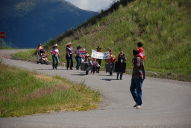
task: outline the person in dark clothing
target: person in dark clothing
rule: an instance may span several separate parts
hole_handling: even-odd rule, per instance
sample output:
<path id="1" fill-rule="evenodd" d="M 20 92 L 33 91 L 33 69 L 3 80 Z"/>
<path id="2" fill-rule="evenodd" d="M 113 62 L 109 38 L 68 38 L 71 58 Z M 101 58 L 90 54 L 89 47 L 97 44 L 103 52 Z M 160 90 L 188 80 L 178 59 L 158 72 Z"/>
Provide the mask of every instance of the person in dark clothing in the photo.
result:
<path id="1" fill-rule="evenodd" d="M 99 73 L 101 65 L 101 61 L 103 60 L 100 59 L 96 59 L 96 60 L 100 66 L 96 69 L 97 71 L 95 72 Z M 98 51 L 96 52 L 101 52 L 101 47 L 98 46 L 96 50 Z"/>
<path id="2" fill-rule="evenodd" d="M 133 50 L 133 53 L 134 57 L 132 61 L 133 65 L 133 69 L 131 83 L 130 90 L 133 98 L 136 103 L 134 106 L 134 107 L 138 109 L 141 108 L 142 102 L 142 85 L 145 78 L 145 72 L 143 60 L 142 60 L 140 55 L 139 54 L 139 50 Z"/>
<path id="3" fill-rule="evenodd" d="M 122 80 L 123 73 L 125 73 L 126 67 L 126 59 L 125 54 L 121 51 L 119 55 L 118 56 L 117 63 L 116 61 L 115 67 L 116 65 L 115 69 L 117 73 L 117 79 L 118 79 L 120 75 L 120 80 Z"/>
<path id="4" fill-rule="evenodd" d="M 72 42 L 70 42 L 66 44 L 66 54 L 67 66 L 66 64 L 67 68 L 67 71 L 69 67 L 71 71 L 73 67 L 73 59 L 72 55 L 73 53 L 73 49 L 71 43 Z"/>

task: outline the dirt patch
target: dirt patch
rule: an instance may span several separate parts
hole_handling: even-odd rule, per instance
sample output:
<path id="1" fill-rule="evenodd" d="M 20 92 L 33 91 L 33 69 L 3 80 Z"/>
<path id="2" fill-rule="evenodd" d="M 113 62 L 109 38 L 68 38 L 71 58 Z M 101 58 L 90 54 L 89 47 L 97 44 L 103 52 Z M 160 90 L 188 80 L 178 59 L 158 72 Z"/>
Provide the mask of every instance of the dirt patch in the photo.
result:
<path id="1" fill-rule="evenodd" d="M 3 102 L 1 101 L 6 101 L 8 98 L 5 96 L 0 96 L 0 101 Z"/>
<path id="2" fill-rule="evenodd" d="M 35 74 L 35 77 L 41 79 L 49 81 L 53 81 L 54 79 L 51 77 L 43 75 L 37 74 Z"/>
<path id="3" fill-rule="evenodd" d="M 60 84 L 61 85 L 57 85 L 47 88 L 43 88 L 36 90 L 31 93 L 27 95 L 26 95 L 24 99 L 29 99 L 41 97 L 45 95 L 53 93 L 57 91 L 63 91 L 67 89 L 68 89 L 68 87 L 64 85 Z"/>

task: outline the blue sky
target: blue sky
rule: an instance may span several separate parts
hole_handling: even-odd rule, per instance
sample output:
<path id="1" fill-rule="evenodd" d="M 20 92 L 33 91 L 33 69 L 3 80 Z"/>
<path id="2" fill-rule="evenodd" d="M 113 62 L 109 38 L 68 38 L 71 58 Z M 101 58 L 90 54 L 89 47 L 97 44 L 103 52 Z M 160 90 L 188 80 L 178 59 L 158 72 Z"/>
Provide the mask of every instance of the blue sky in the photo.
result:
<path id="1" fill-rule="evenodd" d="M 76 6 L 80 8 L 85 10 L 89 10 L 99 12 L 99 11 L 107 9 L 114 1 L 118 1 L 116 0 L 65 0 L 69 2 L 70 2 Z"/>

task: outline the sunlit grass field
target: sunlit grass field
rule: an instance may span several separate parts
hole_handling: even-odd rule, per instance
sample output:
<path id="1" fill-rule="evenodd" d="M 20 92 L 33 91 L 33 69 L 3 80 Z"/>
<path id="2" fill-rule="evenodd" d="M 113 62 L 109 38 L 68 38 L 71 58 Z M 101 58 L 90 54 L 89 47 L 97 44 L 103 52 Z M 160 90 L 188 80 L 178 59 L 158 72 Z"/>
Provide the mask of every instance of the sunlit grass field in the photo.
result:
<path id="1" fill-rule="evenodd" d="M 79 84 L 73 83 L 58 76 L 54 77 L 44 76 L 46 75 L 41 75 L 10 67 L 0 64 L 0 117 L 8 117 L 28 115 L 32 114 L 41 113 L 45 113 L 55 111 L 82 111 L 94 109 L 96 108 L 101 99 L 99 91 L 93 91 L 83 83 Z"/>

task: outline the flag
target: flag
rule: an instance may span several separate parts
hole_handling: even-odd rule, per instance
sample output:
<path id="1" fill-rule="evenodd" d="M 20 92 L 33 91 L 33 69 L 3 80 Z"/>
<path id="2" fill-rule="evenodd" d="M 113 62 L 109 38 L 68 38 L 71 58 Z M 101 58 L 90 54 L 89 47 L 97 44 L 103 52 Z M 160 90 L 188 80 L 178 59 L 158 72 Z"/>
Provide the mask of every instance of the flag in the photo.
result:
<path id="1" fill-rule="evenodd" d="M 6 38 L 6 33 L 4 32 L 0 32 L 0 38 L 4 38 L 2 39 Z"/>

